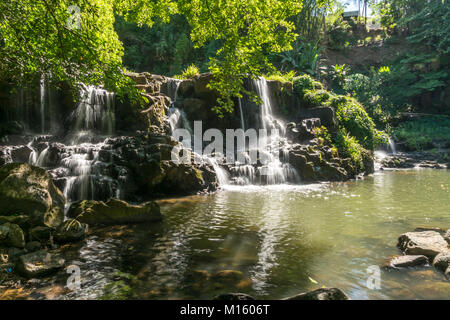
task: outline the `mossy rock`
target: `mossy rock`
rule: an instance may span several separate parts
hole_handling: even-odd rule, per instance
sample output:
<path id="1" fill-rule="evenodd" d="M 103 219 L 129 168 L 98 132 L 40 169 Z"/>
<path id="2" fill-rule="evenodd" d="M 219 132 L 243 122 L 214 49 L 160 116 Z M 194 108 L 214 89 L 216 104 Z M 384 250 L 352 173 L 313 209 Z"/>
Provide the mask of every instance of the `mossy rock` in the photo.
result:
<path id="1" fill-rule="evenodd" d="M 12 163 L 0 167 L 0 202 L 2 205 L 0 214 L 4 216 L 14 215 L 19 212 L 30 217 L 32 225 L 43 225 L 51 227 L 55 227 L 62 223 L 64 216 L 64 209 L 65 199 L 62 193 L 54 184 L 50 175 L 43 169 L 22 163 Z"/>
<path id="2" fill-rule="evenodd" d="M 162 216 L 160 210 L 159 205 L 154 202 L 150 202 L 140 205 L 132 205 L 127 203 L 127 202 L 115 199 L 111 199 L 107 202 L 89 200 L 85 200 L 73 203 L 70 207 L 67 216 L 75 219 L 82 223 L 85 223 L 91 225 L 116 225 L 134 223 L 154 222 L 162 220 Z"/>

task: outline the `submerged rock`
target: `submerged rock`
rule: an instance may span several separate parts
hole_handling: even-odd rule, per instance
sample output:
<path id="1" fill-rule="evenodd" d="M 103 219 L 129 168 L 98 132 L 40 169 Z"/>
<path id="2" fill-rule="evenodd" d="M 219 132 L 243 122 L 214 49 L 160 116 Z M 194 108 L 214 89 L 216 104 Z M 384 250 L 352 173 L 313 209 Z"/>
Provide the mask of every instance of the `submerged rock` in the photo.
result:
<path id="1" fill-rule="evenodd" d="M 213 300 L 232 301 L 243 301 L 256 300 L 255 298 L 247 294 L 241 293 L 225 293 L 227 294 L 222 294 L 217 296 L 213 298 Z"/>
<path id="2" fill-rule="evenodd" d="M 43 169 L 26 164 L 8 164 L 0 167 L 0 202 L 2 205 L 0 214 L 6 216 L 20 213 L 29 216 L 34 224 L 55 227 L 62 223 L 64 216 L 64 207 L 65 199 L 62 193 L 54 184 L 50 175 Z"/>
<path id="3" fill-rule="evenodd" d="M 35 252 L 24 255 L 19 258 L 16 264 L 16 268 L 19 273 L 29 278 L 46 276 L 55 272 L 64 267 L 65 261 L 61 256 L 50 253 L 44 250 L 39 251 Z"/>
<path id="4" fill-rule="evenodd" d="M 397 246 L 407 255 L 424 255 L 432 258 L 442 252 L 448 252 L 448 243 L 444 239 L 438 232 L 432 231 L 424 231 L 420 232 L 409 232 L 404 234 L 399 237 Z"/>
<path id="5" fill-rule="evenodd" d="M 153 222 L 162 220 L 162 216 L 160 210 L 159 205 L 154 202 L 148 202 L 141 205 L 132 205 L 127 203 L 127 202 L 115 199 L 112 199 L 107 202 L 89 200 L 85 200 L 73 203 L 68 210 L 67 216 L 76 219 L 80 222 L 95 225 L 112 225 L 134 223 Z"/>
<path id="6" fill-rule="evenodd" d="M 404 268 L 421 266 L 429 264 L 429 261 L 427 257 L 423 255 L 406 255 L 402 256 L 397 256 L 392 258 L 386 263 L 385 268 L 393 269 Z"/>
<path id="7" fill-rule="evenodd" d="M 284 300 L 350 300 L 350 298 L 341 290 L 337 288 L 321 288 L 316 290 L 304 293 L 299 294 L 294 296 L 283 299 Z"/>

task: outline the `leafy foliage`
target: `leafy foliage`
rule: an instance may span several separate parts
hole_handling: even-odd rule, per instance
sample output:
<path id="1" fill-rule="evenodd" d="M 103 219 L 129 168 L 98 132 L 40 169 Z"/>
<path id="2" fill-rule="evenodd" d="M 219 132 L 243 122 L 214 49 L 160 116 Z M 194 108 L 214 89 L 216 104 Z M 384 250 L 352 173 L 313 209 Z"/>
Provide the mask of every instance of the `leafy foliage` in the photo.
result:
<path id="1" fill-rule="evenodd" d="M 192 64 L 183 71 L 181 75 L 179 75 L 173 76 L 176 78 L 186 80 L 184 79 L 189 79 L 200 73 L 200 71 L 198 67 L 196 65 Z"/>
<path id="2" fill-rule="evenodd" d="M 446 147 L 450 147 L 450 118 L 446 117 L 433 116 L 429 117 L 425 116 L 418 119 L 401 123 L 398 127 L 393 130 L 393 135 L 396 141 L 402 143 L 409 150 L 424 150 L 433 148 L 435 145 L 439 145 L 444 148 Z"/>

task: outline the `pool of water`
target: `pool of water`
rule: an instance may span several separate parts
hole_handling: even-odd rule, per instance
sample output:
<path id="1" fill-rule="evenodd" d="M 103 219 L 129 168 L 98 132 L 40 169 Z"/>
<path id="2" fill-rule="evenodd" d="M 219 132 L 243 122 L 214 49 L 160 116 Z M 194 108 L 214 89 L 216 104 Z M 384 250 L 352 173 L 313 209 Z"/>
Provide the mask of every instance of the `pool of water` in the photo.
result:
<path id="1" fill-rule="evenodd" d="M 379 172 L 363 180 L 344 183 L 298 186 L 244 187 L 227 187 L 214 194 L 159 201 L 165 220 L 160 224 L 127 229 L 128 235 L 124 240 L 117 240 L 115 252 L 120 259 L 115 261 L 116 267 L 137 277 L 132 286 L 135 297 L 149 299 L 208 299 L 222 292 L 244 292 L 262 299 L 278 299 L 323 286 L 341 288 L 353 299 L 447 299 L 450 295 L 450 282 L 445 280 L 444 275 L 429 267 L 399 271 L 381 271 L 380 289 L 368 289 L 367 284 L 369 276 L 367 269 L 372 266 L 381 266 L 388 257 L 400 253 L 396 246 L 399 235 L 421 226 L 450 227 L 450 171 L 426 170 L 408 170 L 410 171 Z M 96 250 L 85 248 L 89 252 Z M 217 273 L 226 275 L 222 278 Z"/>

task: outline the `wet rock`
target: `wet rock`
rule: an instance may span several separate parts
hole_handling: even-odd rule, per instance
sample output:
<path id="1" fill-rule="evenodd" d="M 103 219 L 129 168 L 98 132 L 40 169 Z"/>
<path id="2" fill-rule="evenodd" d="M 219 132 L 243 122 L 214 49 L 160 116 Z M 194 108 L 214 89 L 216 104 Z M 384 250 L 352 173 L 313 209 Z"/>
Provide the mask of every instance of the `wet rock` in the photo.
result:
<path id="1" fill-rule="evenodd" d="M 225 293 L 227 294 L 222 294 L 217 296 L 213 298 L 213 300 L 230 301 L 243 301 L 256 300 L 255 298 L 247 294 L 241 293 Z"/>
<path id="2" fill-rule="evenodd" d="M 316 290 L 304 293 L 283 299 L 284 300 L 350 300 L 350 298 L 341 290 L 337 288 L 321 288 Z"/>
<path id="3" fill-rule="evenodd" d="M 218 288 L 233 286 L 235 286 L 244 279 L 244 277 L 243 273 L 237 270 L 222 270 L 212 275 L 211 275 L 210 279 L 214 284 L 215 287 Z"/>
<path id="4" fill-rule="evenodd" d="M 25 248 L 24 231 L 17 225 L 15 224 L 7 223 L 0 226 L 0 242 L 9 247 Z"/>
<path id="5" fill-rule="evenodd" d="M 107 202 L 89 200 L 85 200 L 73 203 L 68 210 L 67 216 L 76 219 L 80 222 L 95 225 L 101 224 L 104 225 L 111 225 L 160 221 L 162 217 L 159 206 L 154 202 L 150 202 L 139 205 L 132 205 L 127 203 L 127 202 L 115 199 L 112 199 Z"/>
<path id="6" fill-rule="evenodd" d="M 57 229 L 54 235 L 54 238 L 57 242 L 62 243 L 75 242 L 83 239 L 86 235 L 88 228 L 86 224 L 81 223 L 75 219 L 68 219 L 61 224 Z"/>
<path id="7" fill-rule="evenodd" d="M 434 231 L 440 233 L 442 235 L 444 235 L 446 231 L 444 229 L 437 227 L 423 226 L 419 226 L 413 231 L 415 232 L 430 231 Z"/>
<path id="8" fill-rule="evenodd" d="M 2 203 L 2 215 L 11 215 L 19 213 L 29 216 L 34 224 L 55 227 L 62 223 L 64 216 L 64 207 L 65 199 L 62 193 L 55 186 L 50 175 L 43 169 L 25 164 L 8 164 L 0 167 L 0 203 Z"/>
<path id="9" fill-rule="evenodd" d="M 330 131 L 335 131 L 333 130 L 337 129 L 338 121 L 334 109 L 330 107 L 316 107 L 318 108 L 314 108 L 302 109 L 302 117 L 305 118 L 319 118 L 323 126 L 327 127 Z"/>
<path id="10" fill-rule="evenodd" d="M 34 252 L 21 256 L 18 260 L 16 264 L 16 268 L 19 273 L 29 278 L 46 276 L 55 272 L 64 267 L 65 261 L 61 256 L 48 252 L 44 250 L 39 250 L 41 251 Z"/>
<path id="11" fill-rule="evenodd" d="M 449 266 L 450 262 L 450 252 L 448 253 L 441 253 L 436 256 L 433 261 L 433 266 L 437 269 L 443 272 L 445 272 Z"/>
<path id="12" fill-rule="evenodd" d="M 428 257 L 432 258 L 442 252 L 448 252 L 448 244 L 444 239 L 438 232 L 432 231 L 423 231 L 421 232 L 409 232 L 404 234 L 399 237 L 397 246 L 407 255 L 424 255 Z"/>
<path id="13" fill-rule="evenodd" d="M 28 216 L 22 215 L 15 215 L 11 216 L 0 216 L 0 224 L 10 223 L 19 225 L 22 228 L 26 228 L 29 226 L 29 222 L 30 218 Z"/>
<path id="14" fill-rule="evenodd" d="M 178 95 L 181 97 L 189 97 L 193 95 L 194 93 L 194 81 L 191 79 L 190 79 L 180 82 L 178 89 Z"/>
<path id="15" fill-rule="evenodd" d="M 28 252 L 34 252 L 40 250 L 42 246 L 40 242 L 36 241 L 31 241 L 26 244 L 25 248 L 27 251 Z"/>
<path id="16" fill-rule="evenodd" d="M 45 243 L 46 242 L 50 240 L 52 232 L 52 229 L 48 227 L 39 226 L 33 228 L 29 231 L 31 240 L 34 240 Z"/>
<path id="17" fill-rule="evenodd" d="M 8 261 L 13 262 L 17 260 L 18 258 L 26 253 L 25 250 L 13 247 L 12 247 L 8 249 Z"/>
<path id="18" fill-rule="evenodd" d="M 444 236 L 444 238 L 447 242 L 448 243 L 450 244 L 450 229 L 448 230 L 447 230 Z"/>
<path id="19" fill-rule="evenodd" d="M 11 157 L 13 162 L 20 163 L 26 163 L 29 161 L 30 155 L 32 151 L 28 146 L 19 146 L 17 147 L 12 149 L 11 152 Z"/>
<path id="20" fill-rule="evenodd" d="M 406 255 L 402 256 L 398 256 L 394 257 L 387 262 L 385 266 L 385 267 L 390 269 L 390 268 L 394 269 L 403 268 L 414 267 L 426 265 L 430 262 L 429 261 L 427 257 L 423 255 Z"/>

